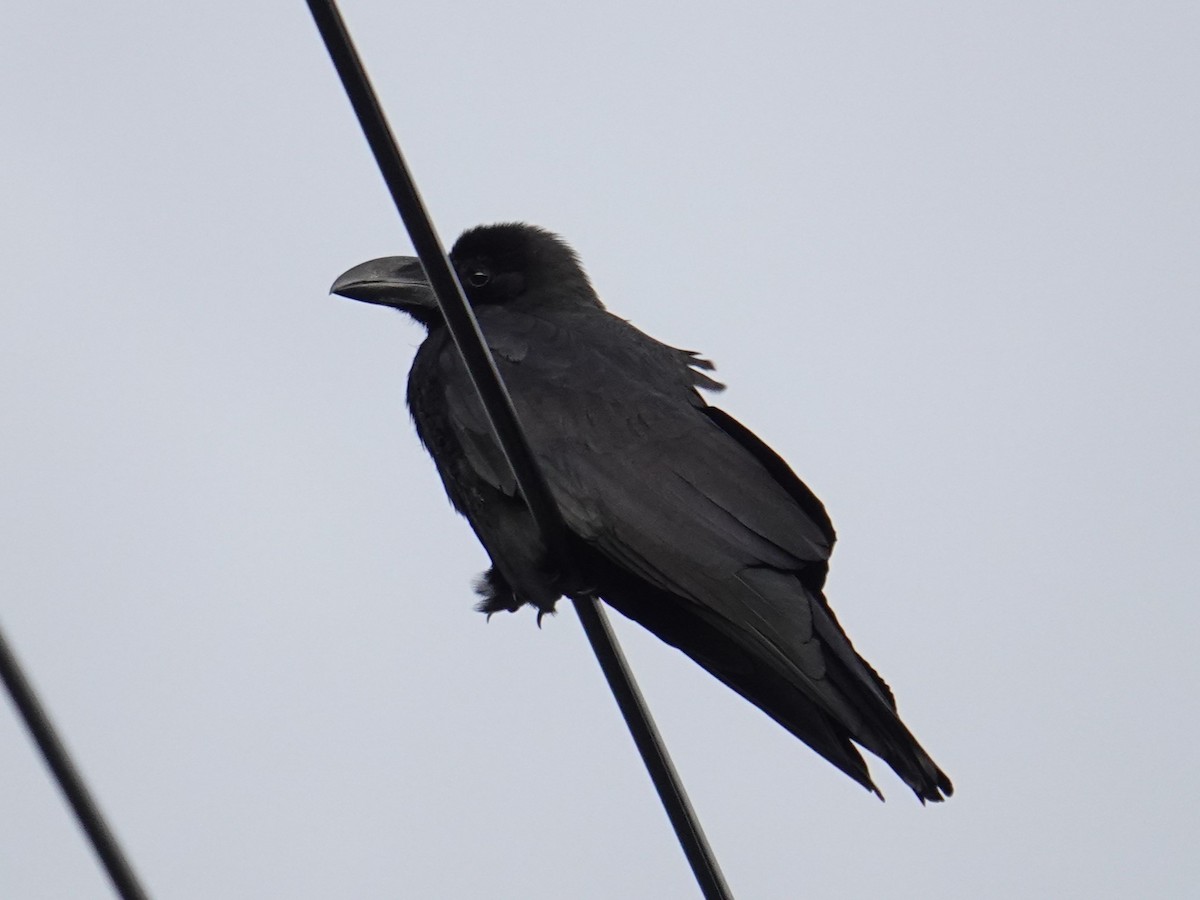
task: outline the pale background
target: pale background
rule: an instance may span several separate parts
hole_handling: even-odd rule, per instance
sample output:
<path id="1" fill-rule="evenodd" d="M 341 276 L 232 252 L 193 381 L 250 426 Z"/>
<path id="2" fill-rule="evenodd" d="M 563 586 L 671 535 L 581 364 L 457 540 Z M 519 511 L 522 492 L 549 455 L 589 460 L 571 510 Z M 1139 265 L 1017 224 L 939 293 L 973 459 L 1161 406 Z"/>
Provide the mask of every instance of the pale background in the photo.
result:
<path id="1" fill-rule="evenodd" d="M 950 803 L 923 809 L 882 764 L 873 768 L 889 801 L 882 805 L 675 652 L 619 621 L 629 654 L 735 892 L 743 898 L 1195 897 L 1200 876 L 1196 702 L 1200 292 L 1200 8 L 1193 3 L 408 4 L 346 0 L 345 11 L 446 242 L 475 222 L 523 218 L 561 232 L 578 248 L 609 307 L 661 339 L 712 355 L 730 388 L 720 403 L 777 448 L 826 502 L 840 532 L 829 595 L 857 644 L 895 687 L 906 719 L 958 786 Z M 693 897 L 691 877 L 569 607 L 539 632 L 531 615 L 478 617 L 468 584 L 486 562 L 464 522 L 452 514 L 403 408 L 403 381 L 421 330 L 398 315 L 325 295 L 332 278 L 354 262 L 411 250 L 303 3 L 15 4 L 0 34 L 2 313 L 0 321 L 0 617 L 152 893 L 161 899 Z M 107 898 L 109 889 L 7 702 L 0 701 L 0 898 Z"/>

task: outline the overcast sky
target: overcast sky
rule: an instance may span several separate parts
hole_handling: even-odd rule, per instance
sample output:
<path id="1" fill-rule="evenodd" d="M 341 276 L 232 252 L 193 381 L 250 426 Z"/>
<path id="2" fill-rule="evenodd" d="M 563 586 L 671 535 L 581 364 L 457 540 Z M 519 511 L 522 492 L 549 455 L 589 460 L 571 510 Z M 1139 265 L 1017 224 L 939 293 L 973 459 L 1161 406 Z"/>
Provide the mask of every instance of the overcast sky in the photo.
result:
<path id="1" fill-rule="evenodd" d="M 906 721 L 955 782 L 951 801 L 924 809 L 882 763 L 874 765 L 883 805 L 676 652 L 622 620 L 615 623 L 733 889 L 740 898 L 1194 897 L 1200 877 L 1196 702 L 1200 423 L 1200 9 L 1193 3 L 409 4 L 346 0 L 344 10 L 447 245 L 467 225 L 520 218 L 558 231 L 576 246 L 608 307 L 662 340 L 711 355 L 730 389 L 717 401 L 773 445 L 827 504 L 839 532 L 828 595 L 856 644 L 894 686 Z M 404 378 L 422 331 L 399 314 L 326 296 L 335 275 L 370 256 L 412 252 L 303 3 L 162 3 L 15 4 L 0 35 L 0 223 L 5 301 L 0 306 L 0 618 L 153 895 L 165 899 L 693 897 L 692 878 L 569 606 L 539 631 L 532 615 L 479 617 L 469 583 L 487 562 L 465 523 L 452 513 L 403 407 Z M 0 701 L 0 896 L 16 900 L 105 899 L 110 890 L 9 704 Z"/>

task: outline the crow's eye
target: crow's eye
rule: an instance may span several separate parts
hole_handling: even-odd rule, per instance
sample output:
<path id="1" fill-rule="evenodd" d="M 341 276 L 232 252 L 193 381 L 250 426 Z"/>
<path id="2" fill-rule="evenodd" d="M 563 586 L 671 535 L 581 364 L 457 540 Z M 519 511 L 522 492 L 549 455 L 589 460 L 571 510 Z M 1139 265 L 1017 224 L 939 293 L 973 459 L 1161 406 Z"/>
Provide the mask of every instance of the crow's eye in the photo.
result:
<path id="1" fill-rule="evenodd" d="M 492 276 L 490 272 L 482 269 L 473 269 L 468 272 L 467 277 L 467 281 L 470 286 L 478 288 L 484 286 L 490 282 Z"/>

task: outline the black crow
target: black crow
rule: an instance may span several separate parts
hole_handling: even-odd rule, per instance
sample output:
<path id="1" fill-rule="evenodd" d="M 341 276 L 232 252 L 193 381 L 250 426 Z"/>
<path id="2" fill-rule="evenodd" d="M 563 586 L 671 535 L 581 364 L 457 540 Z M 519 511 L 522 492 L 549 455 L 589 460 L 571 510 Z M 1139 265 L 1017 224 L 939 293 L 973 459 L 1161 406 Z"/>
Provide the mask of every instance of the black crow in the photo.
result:
<path id="1" fill-rule="evenodd" d="M 477 582 L 483 613 L 534 606 L 540 614 L 552 611 L 559 597 L 593 593 L 685 654 L 761 709 L 860 784 L 879 794 L 855 743 L 884 759 L 923 801 L 941 801 L 953 787 L 898 717 L 890 687 L 852 647 L 822 592 L 835 533 L 823 505 L 777 454 L 734 418 L 706 402 L 698 390 L 719 390 L 708 361 L 658 342 L 605 310 L 573 250 L 557 236 L 524 223 L 472 228 L 460 237 L 449 255 L 571 534 L 575 557 L 569 574 L 547 554 L 441 316 L 417 258 L 379 258 L 352 268 L 335 281 L 332 293 L 403 310 L 429 329 L 408 376 L 408 402 L 420 439 L 437 466 L 452 505 L 468 519 L 494 564 Z"/>

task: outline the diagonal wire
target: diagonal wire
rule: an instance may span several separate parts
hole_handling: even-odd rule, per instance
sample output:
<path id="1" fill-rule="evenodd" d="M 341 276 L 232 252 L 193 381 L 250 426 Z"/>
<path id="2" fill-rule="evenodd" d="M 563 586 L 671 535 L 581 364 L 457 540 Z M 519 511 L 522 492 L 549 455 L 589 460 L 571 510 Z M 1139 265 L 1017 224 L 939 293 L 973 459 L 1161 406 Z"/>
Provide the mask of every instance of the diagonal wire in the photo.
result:
<path id="1" fill-rule="evenodd" d="M 0 676 L 41 753 L 71 807 L 80 826 L 91 843 L 121 900 L 147 900 L 148 896 L 140 884 L 115 837 L 48 717 L 32 686 L 24 674 L 4 635 L 0 629 Z"/>
<path id="2" fill-rule="evenodd" d="M 572 555 L 567 529 L 517 419 L 513 406 L 424 206 L 334 0 L 306 0 L 431 285 L 448 328 L 465 363 L 521 491 L 552 555 L 569 568 Z M 703 893 L 708 900 L 726 900 L 732 896 L 636 684 L 595 597 L 573 600 L 590 642 Z"/>

